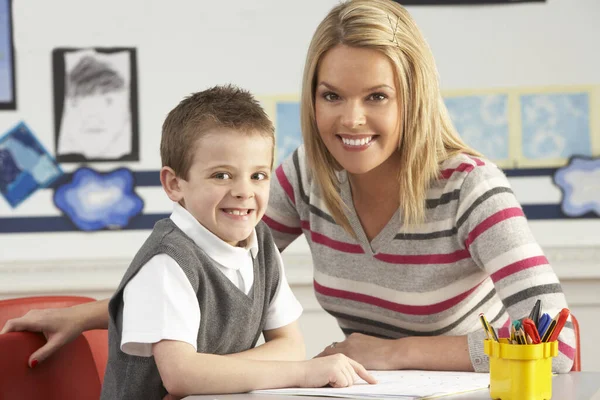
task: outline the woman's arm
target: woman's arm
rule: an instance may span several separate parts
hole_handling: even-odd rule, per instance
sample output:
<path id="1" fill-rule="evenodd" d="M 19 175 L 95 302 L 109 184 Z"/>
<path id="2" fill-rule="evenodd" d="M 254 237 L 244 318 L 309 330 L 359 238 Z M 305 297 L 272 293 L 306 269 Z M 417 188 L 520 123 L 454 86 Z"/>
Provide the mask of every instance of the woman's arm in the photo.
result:
<path id="1" fill-rule="evenodd" d="M 46 344 L 31 355 L 29 359 L 29 366 L 35 360 L 42 362 L 60 348 L 74 339 L 84 331 L 94 329 L 108 329 L 108 299 L 98 301 L 86 303 L 70 307 L 47 309 L 37 309 L 31 310 L 21 317 L 7 321 L 0 334 L 16 331 L 30 331 L 43 333 L 47 340 Z"/>

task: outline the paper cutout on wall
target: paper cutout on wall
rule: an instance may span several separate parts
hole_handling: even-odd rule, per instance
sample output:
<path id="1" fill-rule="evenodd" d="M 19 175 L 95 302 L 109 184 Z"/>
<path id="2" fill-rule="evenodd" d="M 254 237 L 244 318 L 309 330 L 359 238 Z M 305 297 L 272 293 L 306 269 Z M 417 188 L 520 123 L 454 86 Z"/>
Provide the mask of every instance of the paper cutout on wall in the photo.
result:
<path id="1" fill-rule="evenodd" d="M 481 95 L 446 97 L 444 101 L 449 112 L 454 125 L 467 144 L 482 153 L 487 157 L 496 161 L 509 159 L 508 95 L 502 94 L 483 94 Z"/>
<path id="2" fill-rule="evenodd" d="M 62 162 L 109 161 L 139 161 L 139 148 L 136 53 L 134 48 L 97 48 L 95 49 L 54 49 L 53 54 L 55 133 L 57 161 Z"/>
<path id="3" fill-rule="evenodd" d="M 14 54 L 14 42 L 12 25 L 12 13 L 11 0 L 0 0 L 0 110 L 12 110 L 16 109 L 16 86 Z"/>
<path id="4" fill-rule="evenodd" d="M 11 206 L 16 207 L 34 192 L 39 189 L 48 186 L 63 174 L 61 169 L 24 123 L 20 123 L 0 138 L 0 192 Z"/>
<path id="5" fill-rule="evenodd" d="M 525 94 L 520 97 L 521 109 L 522 143 L 521 145 L 523 154 L 527 159 L 535 160 L 567 158 L 574 154 L 591 156 L 591 141 L 589 117 L 589 93 L 540 93 L 538 94 Z"/>
<path id="6" fill-rule="evenodd" d="M 562 211 L 569 217 L 578 217 L 590 212 L 594 212 L 600 217 L 600 158 L 592 158 L 575 156 L 571 158 L 569 164 L 557 170 L 554 176 L 554 183 L 561 188 L 563 195 L 561 206 Z"/>
<path id="7" fill-rule="evenodd" d="M 53 199 L 56 206 L 80 229 L 86 231 L 92 231 L 104 229 L 121 229 L 128 225 L 130 219 L 141 213 L 144 205 L 143 200 L 134 192 L 134 180 L 131 171 L 125 168 L 121 168 L 108 173 L 100 173 L 89 168 L 83 167 L 73 173 L 71 182 L 61 186 L 55 191 Z"/>
<path id="8" fill-rule="evenodd" d="M 302 137 L 300 123 L 300 107 L 298 102 L 277 102 L 276 107 L 276 138 L 277 150 L 276 152 L 277 164 L 279 164 L 285 160 L 294 150 L 302 144 Z"/>

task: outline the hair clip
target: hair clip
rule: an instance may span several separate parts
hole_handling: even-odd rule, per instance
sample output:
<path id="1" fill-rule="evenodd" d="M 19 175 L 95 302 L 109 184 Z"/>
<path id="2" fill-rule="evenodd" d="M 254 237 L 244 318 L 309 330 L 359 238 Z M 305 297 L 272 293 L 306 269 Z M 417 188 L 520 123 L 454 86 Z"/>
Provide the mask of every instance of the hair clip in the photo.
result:
<path id="1" fill-rule="evenodd" d="M 390 39 L 390 42 L 395 43 L 398 47 L 400 46 L 397 39 L 396 34 L 397 29 L 399 24 L 399 17 L 397 17 L 397 21 L 395 27 L 394 27 L 391 19 L 389 15 L 387 15 L 388 20 L 390 25 L 390 27 L 392 30 L 392 39 Z"/>

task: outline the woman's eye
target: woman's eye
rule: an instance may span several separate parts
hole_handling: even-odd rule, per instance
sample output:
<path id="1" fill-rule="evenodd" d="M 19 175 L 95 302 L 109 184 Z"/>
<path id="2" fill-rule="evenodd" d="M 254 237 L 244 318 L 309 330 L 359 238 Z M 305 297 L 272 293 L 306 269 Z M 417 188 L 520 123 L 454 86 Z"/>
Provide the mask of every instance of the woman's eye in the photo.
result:
<path id="1" fill-rule="evenodd" d="M 370 101 L 371 100 L 378 101 L 382 101 L 388 98 L 387 97 L 385 94 L 381 93 L 374 93 L 369 96 Z"/>
<path id="2" fill-rule="evenodd" d="M 267 174 L 263 173 L 256 173 L 252 175 L 252 179 L 257 180 L 264 180 L 268 178 Z"/>
<path id="3" fill-rule="evenodd" d="M 228 173 L 215 173 L 217 174 L 213 175 L 215 179 L 224 180 L 231 179 L 231 175 Z"/>
<path id="4" fill-rule="evenodd" d="M 326 100 L 329 101 L 334 101 L 339 99 L 339 97 L 337 94 L 330 92 L 325 92 L 322 97 Z"/>

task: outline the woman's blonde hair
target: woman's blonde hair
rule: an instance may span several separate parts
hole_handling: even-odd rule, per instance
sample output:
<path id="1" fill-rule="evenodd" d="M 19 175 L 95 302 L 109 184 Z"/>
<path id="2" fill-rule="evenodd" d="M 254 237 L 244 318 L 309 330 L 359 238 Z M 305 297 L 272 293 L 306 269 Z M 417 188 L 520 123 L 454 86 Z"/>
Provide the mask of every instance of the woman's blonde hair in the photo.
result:
<path id="1" fill-rule="evenodd" d="M 339 44 L 355 47 L 374 49 L 386 55 L 394 67 L 396 83 L 399 92 L 401 123 L 401 139 L 398 150 L 400 161 L 398 180 L 401 188 L 399 205 L 404 224 L 416 224 L 424 221 L 426 193 L 431 184 L 438 178 L 441 162 L 457 153 L 479 154 L 464 144 L 452 124 L 440 93 L 438 75 L 432 54 L 424 38 L 408 12 L 400 5 L 390 0 L 351 0 L 334 7 L 319 25 L 311 41 L 306 60 L 301 97 L 301 125 L 308 166 L 321 190 L 323 199 L 334 220 L 351 234 L 355 235 L 344 212 L 344 204 L 339 193 L 339 184 L 336 174 L 342 168 L 327 149 L 318 132 L 315 114 L 315 93 L 319 61 L 328 50 Z"/>

